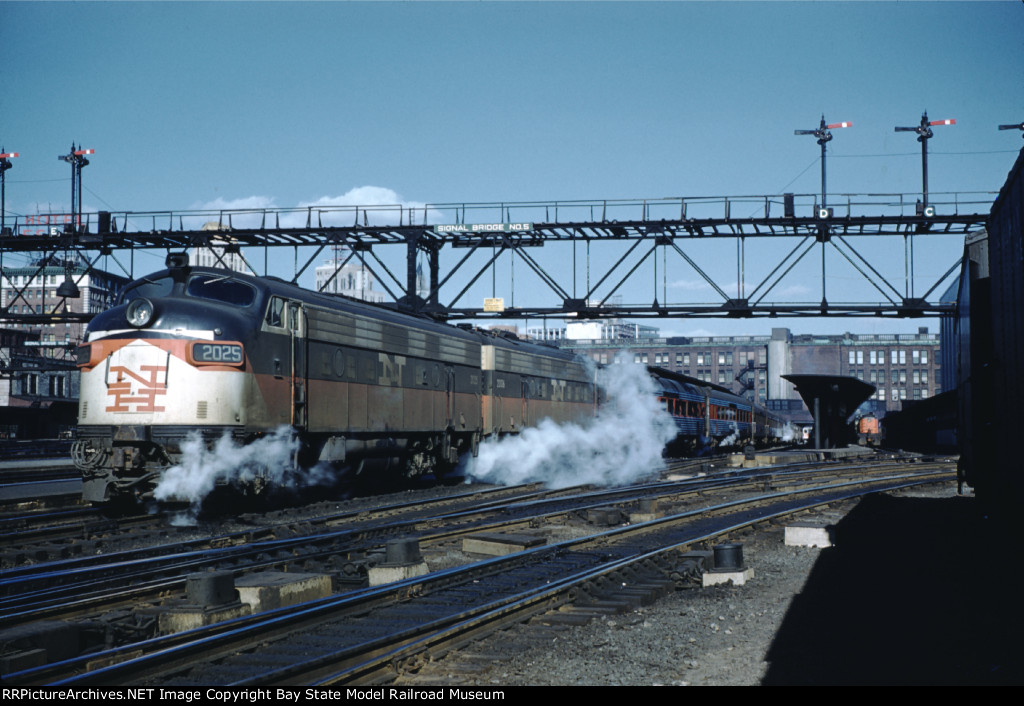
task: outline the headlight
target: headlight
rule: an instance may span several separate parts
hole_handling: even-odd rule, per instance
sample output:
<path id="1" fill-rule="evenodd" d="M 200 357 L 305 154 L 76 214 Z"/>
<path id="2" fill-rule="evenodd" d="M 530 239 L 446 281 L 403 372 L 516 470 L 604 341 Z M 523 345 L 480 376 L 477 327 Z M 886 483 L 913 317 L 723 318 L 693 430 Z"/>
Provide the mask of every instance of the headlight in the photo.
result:
<path id="1" fill-rule="evenodd" d="M 126 312 L 126 316 L 129 324 L 140 329 L 150 323 L 154 313 L 154 306 L 147 298 L 139 298 L 131 301 L 128 305 Z"/>

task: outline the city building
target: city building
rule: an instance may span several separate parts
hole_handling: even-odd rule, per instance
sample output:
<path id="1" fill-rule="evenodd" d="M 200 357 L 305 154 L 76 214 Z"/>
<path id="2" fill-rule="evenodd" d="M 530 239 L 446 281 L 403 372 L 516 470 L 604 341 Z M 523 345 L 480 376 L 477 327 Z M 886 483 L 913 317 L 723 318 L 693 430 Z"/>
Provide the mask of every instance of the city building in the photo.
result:
<path id="1" fill-rule="evenodd" d="M 227 269 L 247 274 L 254 274 L 246 263 L 237 244 L 231 242 L 231 236 L 215 236 L 210 239 L 210 246 L 193 247 L 189 252 L 189 265 Z M 208 222 L 202 226 L 201 231 L 222 231 L 227 230 L 216 222 Z"/>
<path id="2" fill-rule="evenodd" d="M 55 256 L 31 262 L 28 266 L 3 268 L 0 272 L 0 304 L 6 314 L 24 318 L 20 322 L 8 321 L 0 331 L 0 438 L 51 437 L 67 432 L 74 424 L 79 392 L 79 379 L 74 352 L 84 335 L 86 323 L 48 320 L 46 315 L 54 312 L 97 313 L 112 305 L 129 278 L 90 268 L 76 257 L 66 259 Z M 59 292 L 77 287 L 79 297 L 60 297 Z"/>
<path id="3" fill-rule="evenodd" d="M 885 412 L 901 409 L 903 401 L 925 399 L 942 392 L 940 337 L 921 327 L 916 334 L 845 334 L 833 335 L 794 334 L 787 328 L 775 328 L 770 336 L 670 337 L 650 337 L 610 341 L 598 338 L 560 340 L 559 345 L 588 356 L 600 364 L 612 363 L 620 355 L 635 363 L 665 368 L 727 389 L 782 412 L 803 410 L 802 403 L 792 385 L 782 377 L 789 374 L 819 374 L 852 376 L 874 385 L 877 391 L 863 407 L 865 411 Z"/>
<path id="4" fill-rule="evenodd" d="M 337 248 L 334 257 L 315 269 L 315 287 L 316 291 L 342 295 L 374 303 L 382 303 L 388 298 L 385 292 L 374 289 L 375 279 L 370 271 L 355 257 L 349 257 L 350 253 L 347 248 Z"/>
<path id="5" fill-rule="evenodd" d="M 649 338 L 656 338 L 659 330 L 655 327 L 613 319 L 611 320 L 571 322 L 561 327 L 531 327 L 527 329 L 528 337 L 535 340 L 548 341 L 570 340 L 575 341 L 601 340 L 610 341 L 630 341 Z"/>
<path id="6" fill-rule="evenodd" d="M 128 278 L 94 268 L 90 269 L 76 256 L 65 259 L 55 256 L 20 267 L 4 267 L 0 273 L 0 304 L 6 313 L 14 315 L 31 315 L 38 317 L 51 313 L 97 313 L 110 307 L 123 287 L 129 282 Z M 36 318 L 22 323 L 8 323 L 7 328 L 30 332 L 29 340 L 52 345 L 44 346 L 48 356 L 62 358 L 83 339 L 86 323 L 56 321 L 48 322 Z M 60 297 L 58 291 L 67 278 L 74 283 L 79 293 L 78 297 Z"/>

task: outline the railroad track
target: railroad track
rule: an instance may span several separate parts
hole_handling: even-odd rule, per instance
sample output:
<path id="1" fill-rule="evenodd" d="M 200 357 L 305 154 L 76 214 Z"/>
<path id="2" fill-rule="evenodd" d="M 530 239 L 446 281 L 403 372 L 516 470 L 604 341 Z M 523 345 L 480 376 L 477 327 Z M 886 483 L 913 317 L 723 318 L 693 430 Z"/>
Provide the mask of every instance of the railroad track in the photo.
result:
<path id="1" fill-rule="evenodd" d="M 0 629 L 43 619 L 75 619 L 139 602 L 153 601 L 169 591 L 183 591 L 187 574 L 206 570 L 257 571 L 270 569 L 336 571 L 340 567 L 347 585 L 362 583 L 373 554 L 386 540 L 399 536 L 417 538 L 440 551 L 469 532 L 500 532 L 559 523 L 597 507 L 618 504 L 634 511 L 639 500 L 654 499 L 675 504 L 700 502 L 700 495 L 714 489 L 765 488 L 772 484 L 800 483 L 820 471 L 797 467 L 789 471 L 731 470 L 690 479 L 603 490 L 564 489 L 559 491 L 542 490 L 536 485 L 478 491 L 435 500 L 393 503 L 370 512 L 359 510 L 328 514 L 296 522 L 289 520 L 211 537 L 176 539 L 170 543 L 120 552 L 91 553 L 66 560 L 10 568 L 0 580 Z M 846 475 L 871 472 L 871 465 L 845 466 Z M 131 521 L 141 527 L 151 526 L 158 520 L 142 516 Z"/>
<path id="2" fill-rule="evenodd" d="M 431 651 L 442 651 L 527 616 L 579 601 L 596 600 L 603 587 L 622 585 L 621 578 L 641 593 L 664 591 L 696 569 L 685 555 L 689 548 L 751 524 L 859 494 L 951 477 L 950 466 L 919 464 L 915 467 L 893 466 L 865 486 L 865 478 L 837 480 L 819 486 L 804 484 L 800 490 L 764 491 L 773 483 L 799 484 L 793 472 L 770 480 L 762 470 L 741 480 L 726 478 L 734 496 L 739 492 L 745 497 L 723 503 L 678 503 L 672 514 L 660 519 L 564 540 L 503 558 L 480 561 L 374 589 L 363 588 L 344 594 L 183 633 L 149 640 L 62 664 L 8 675 L 16 683 L 50 683 L 67 678 L 73 683 L 137 683 L 141 680 L 210 683 L 367 683 L 386 679 Z M 435 532 L 431 541 L 448 542 L 465 527 Z M 105 663 L 112 666 L 81 673 L 84 668 Z M 844 474 L 868 475 L 866 470 L 845 469 Z M 246 673 L 248 662 L 264 667 Z M 281 669 L 268 671 L 265 665 L 281 663 Z M 709 485 L 691 492 L 711 493 Z M 550 507 L 534 517 L 554 514 Z M 312 656 L 299 660 L 293 657 L 298 653 Z M 129 654 L 136 658 L 116 665 Z"/>

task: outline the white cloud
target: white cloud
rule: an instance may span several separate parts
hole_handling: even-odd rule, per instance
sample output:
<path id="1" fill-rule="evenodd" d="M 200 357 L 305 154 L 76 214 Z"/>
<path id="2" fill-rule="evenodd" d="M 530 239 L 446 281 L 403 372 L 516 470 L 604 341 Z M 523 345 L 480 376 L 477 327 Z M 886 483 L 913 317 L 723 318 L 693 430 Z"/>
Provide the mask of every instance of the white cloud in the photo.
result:
<path id="1" fill-rule="evenodd" d="M 219 197 L 213 201 L 197 203 L 192 206 L 192 210 L 236 210 L 259 209 L 276 208 L 273 197 L 265 196 L 249 196 L 249 197 L 227 200 Z"/>
<path id="2" fill-rule="evenodd" d="M 369 225 L 373 226 L 423 223 L 425 203 L 405 200 L 393 190 L 385 187 L 366 185 L 353 188 L 341 195 L 325 195 L 313 200 L 302 201 L 291 207 L 278 206 L 274 197 L 256 195 L 233 199 L 218 198 L 211 201 L 195 203 L 192 210 L 212 212 L 231 211 L 253 211 L 253 214 L 232 214 L 231 225 L 235 227 L 259 227 L 263 222 L 263 210 L 277 209 L 281 213 L 267 218 L 266 226 L 292 228 L 304 227 L 308 222 L 315 225 L 334 226 Z M 188 227 L 198 227 L 212 219 L 209 215 L 192 219 Z M 427 223 L 437 223 L 441 221 L 439 212 L 429 209 L 427 213 Z"/>

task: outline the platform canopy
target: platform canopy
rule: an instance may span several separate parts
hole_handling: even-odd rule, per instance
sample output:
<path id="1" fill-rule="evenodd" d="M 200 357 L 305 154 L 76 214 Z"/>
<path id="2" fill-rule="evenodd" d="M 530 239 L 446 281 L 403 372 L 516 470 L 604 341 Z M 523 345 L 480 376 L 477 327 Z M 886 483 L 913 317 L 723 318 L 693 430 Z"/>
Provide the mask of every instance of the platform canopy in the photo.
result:
<path id="1" fill-rule="evenodd" d="M 799 374 L 781 376 L 793 384 L 814 417 L 815 427 L 815 448 L 834 448 L 847 442 L 850 435 L 848 431 L 847 421 L 857 408 L 876 391 L 876 387 L 854 377 L 830 375 Z"/>

